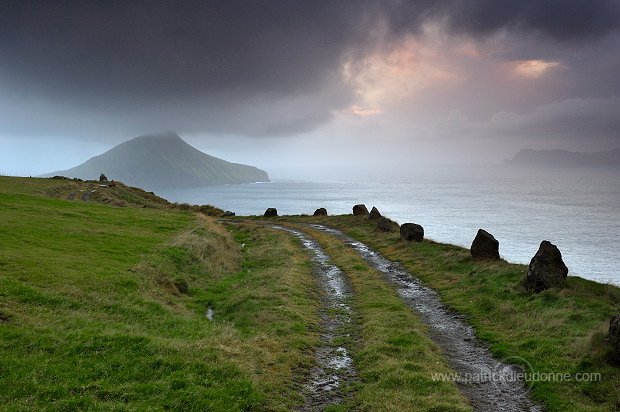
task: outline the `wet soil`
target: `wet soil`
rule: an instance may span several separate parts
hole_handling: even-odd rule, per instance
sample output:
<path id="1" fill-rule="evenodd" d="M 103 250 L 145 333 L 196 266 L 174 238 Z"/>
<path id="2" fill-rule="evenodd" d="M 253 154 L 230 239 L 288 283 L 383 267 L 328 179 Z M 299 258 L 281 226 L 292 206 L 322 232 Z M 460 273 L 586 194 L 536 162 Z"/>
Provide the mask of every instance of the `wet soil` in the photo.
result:
<path id="1" fill-rule="evenodd" d="M 406 272 L 400 265 L 387 259 L 366 245 L 335 229 L 320 225 L 308 225 L 311 227 L 325 232 L 339 239 L 355 251 L 372 267 L 382 273 L 385 279 L 396 287 L 398 293 L 408 306 L 418 313 L 421 319 L 429 328 L 429 336 L 440 347 L 447 362 L 457 373 L 456 381 L 461 391 L 469 400 L 476 411 L 542 411 L 542 407 L 534 403 L 529 396 L 529 389 L 519 377 L 523 371 L 517 366 L 495 359 L 491 354 L 486 344 L 477 339 L 474 329 L 459 316 L 443 304 L 439 295 Z"/>

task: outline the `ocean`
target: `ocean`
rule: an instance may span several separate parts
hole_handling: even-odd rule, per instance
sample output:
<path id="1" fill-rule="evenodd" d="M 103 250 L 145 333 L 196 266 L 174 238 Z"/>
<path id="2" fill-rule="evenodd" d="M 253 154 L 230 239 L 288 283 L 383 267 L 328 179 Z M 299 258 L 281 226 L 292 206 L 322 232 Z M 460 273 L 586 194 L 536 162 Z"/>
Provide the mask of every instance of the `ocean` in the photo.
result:
<path id="1" fill-rule="evenodd" d="M 270 183 L 232 185 L 160 191 L 156 193 L 172 202 L 196 204 L 208 204 L 243 215 L 262 215 L 267 208 L 275 207 L 280 215 L 312 214 L 319 207 L 327 208 L 329 214 L 350 214 L 354 204 L 363 203 L 370 209 L 373 205 L 384 215 L 400 224 L 410 222 L 423 225 L 426 238 L 469 248 L 479 228 L 487 230 L 500 242 L 500 256 L 510 262 L 527 264 L 536 252 L 542 240 L 547 240 L 559 247 L 570 274 L 605 283 L 620 284 L 620 169 L 601 168 L 577 169 L 519 169 L 503 166 L 482 168 L 464 168 L 434 171 L 428 169 L 403 172 L 391 177 L 373 175 L 343 179 L 275 179 Z"/>

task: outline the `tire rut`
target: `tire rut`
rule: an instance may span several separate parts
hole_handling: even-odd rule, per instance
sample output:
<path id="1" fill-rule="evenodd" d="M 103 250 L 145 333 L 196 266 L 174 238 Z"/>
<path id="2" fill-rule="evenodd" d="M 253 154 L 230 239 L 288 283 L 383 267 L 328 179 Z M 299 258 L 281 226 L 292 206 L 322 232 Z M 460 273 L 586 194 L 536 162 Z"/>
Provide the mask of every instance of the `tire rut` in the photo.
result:
<path id="1" fill-rule="evenodd" d="M 433 290 L 421 284 L 420 280 L 411 276 L 400 264 L 390 261 L 363 243 L 358 241 L 336 229 L 316 224 L 305 225 L 324 232 L 342 241 L 350 248 L 357 252 L 371 267 L 382 273 L 385 279 L 396 287 L 397 292 L 407 305 L 415 311 L 429 328 L 429 336 L 440 347 L 447 362 L 455 371 L 458 377 L 456 381 L 461 391 L 469 400 L 476 411 L 543 411 L 542 407 L 534 403 L 529 396 L 529 390 L 521 380 L 514 378 L 522 372 L 518 366 L 499 361 L 492 356 L 487 345 L 476 337 L 474 329 L 457 314 L 442 303 L 439 295 Z"/>

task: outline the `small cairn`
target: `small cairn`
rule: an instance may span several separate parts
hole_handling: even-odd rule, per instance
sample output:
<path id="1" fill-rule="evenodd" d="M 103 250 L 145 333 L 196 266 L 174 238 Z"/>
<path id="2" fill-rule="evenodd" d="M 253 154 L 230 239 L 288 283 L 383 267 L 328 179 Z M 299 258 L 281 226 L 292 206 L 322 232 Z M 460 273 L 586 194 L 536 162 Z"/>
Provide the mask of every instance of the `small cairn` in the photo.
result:
<path id="1" fill-rule="evenodd" d="M 474 259 L 479 260 L 500 260 L 499 249 L 499 242 L 495 239 L 493 235 L 482 229 L 479 229 L 476 236 L 471 245 L 470 252 Z"/>
<path id="2" fill-rule="evenodd" d="M 278 216 L 277 209 L 275 208 L 269 208 L 265 210 L 264 217 L 276 217 Z"/>
<path id="3" fill-rule="evenodd" d="M 422 226 L 414 223 L 403 223 L 400 228 L 400 235 L 401 241 L 414 242 L 412 241 L 418 242 L 422 242 L 424 237 L 424 230 Z"/>
<path id="4" fill-rule="evenodd" d="M 561 253 L 557 247 L 548 241 L 545 240 L 541 242 L 539 249 L 536 254 L 531 260 L 524 284 L 525 288 L 528 292 L 538 293 L 552 287 L 556 287 L 564 285 L 568 273 L 568 269 L 562 259 Z"/>
<path id="5" fill-rule="evenodd" d="M 99 178 L 99 182 L 101 183 L 105 183 L 108 182 L 108 179 L 104 173 L 101 173 Z"/>
<path id="6" fill-rule="evenodd" d="M 364 204 L 358 204 L 353 207 L 353 215 L 356 216 L 364 216 L 369 214 L 368 210 Z"/>

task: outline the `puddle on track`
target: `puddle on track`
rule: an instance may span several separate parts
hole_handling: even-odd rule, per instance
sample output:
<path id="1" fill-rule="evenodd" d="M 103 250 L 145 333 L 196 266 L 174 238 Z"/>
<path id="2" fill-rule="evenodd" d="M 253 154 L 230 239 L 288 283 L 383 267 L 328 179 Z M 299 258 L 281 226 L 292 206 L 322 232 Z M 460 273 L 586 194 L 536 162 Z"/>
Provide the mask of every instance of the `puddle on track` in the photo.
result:
<path id="1" fill-rule="evenodd" d="M 503 363 L 492 357 L 487 345 L 476 338 L 474 329 L 459 316 L 443 304 L 439 295 L 431 289 L 422 285 L 418 279 L 414 278 L 397 263 L 390 261 L 363 243 L 356 240 L 338 230 L 324 226 L 312 224 L 308 226 L 325 232 L 345 242 L 347 246 L 358 252 L 368 264 L 383 274 L 386 279 L 396 287 L 398 293 L 409 306 L 418 313 L 421 319 L 429 328 L 429 336 L 442 350 L 444 356 L 448 363 L 462 379 L 457 380 L 460 390 L 470 401 L 476 411 L 543 411 L 542 407 L 534 403 L 529 396 L 529 391 L 523 382 L 513 379 L 521 370 L 516 366 Z"/>

